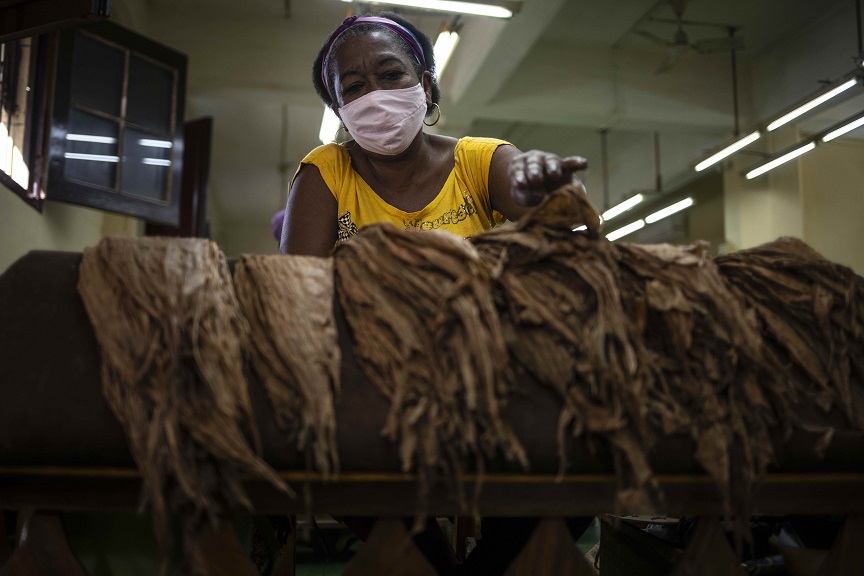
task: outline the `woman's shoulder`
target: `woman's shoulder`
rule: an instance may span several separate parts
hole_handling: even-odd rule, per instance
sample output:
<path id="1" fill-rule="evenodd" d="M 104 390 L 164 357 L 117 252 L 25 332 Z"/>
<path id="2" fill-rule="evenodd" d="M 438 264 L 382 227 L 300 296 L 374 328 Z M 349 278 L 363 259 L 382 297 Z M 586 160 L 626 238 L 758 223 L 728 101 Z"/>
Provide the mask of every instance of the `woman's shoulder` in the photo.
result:
<path id="1" fill-rule="evenodd" d="M 487 170 L 493 154 L 501 145 L 510 145 L 510 143 L 504 140 L 494 138 L 478 137 L 471 137 L 467 136 L 459 139 L 455 149 L 455 158 L 457 164 L 468 164 L 472 165 L 477 164 L 479 168 Z"/>
<path id="2" fill-rule="evenodd" d="M 457 150 L 461 149 L 470 150 L 491 150 L 493 151 L 502 145 L 512 145 L 509 142 L 501 139 L 485 137 L 480 137 L 467 136 L 460 138 L 457 144 Z"/>
<path id="3" fill-rule="evenodd" d="M 302 161 L 302 163 L 314 164 L 317 165 L 320 163 L 331 163 L 335 161 L 343 161 L 349 157 L 347 150 L 342 145 L 335 143 L 328 143 L 315 148 L 306 155 Z"/>

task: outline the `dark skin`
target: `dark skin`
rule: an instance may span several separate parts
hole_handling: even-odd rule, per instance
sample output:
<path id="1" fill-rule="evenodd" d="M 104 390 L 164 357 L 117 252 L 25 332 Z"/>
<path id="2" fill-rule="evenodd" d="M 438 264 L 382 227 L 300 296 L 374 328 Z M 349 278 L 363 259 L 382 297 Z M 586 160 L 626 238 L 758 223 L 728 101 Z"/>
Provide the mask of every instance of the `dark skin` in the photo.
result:
<path id="1" fill-rule="evenodd" d="M 436 197 L 454 166 L 454 154 L 457 139 L 420 132 L 401 154 L 390 156 L 372 153 L 355 144 L 346 146 L 354 169 L 381 198 L 391 205 L 409 213 L 420 210 Z M 337 76 L 332 90 L 340 107 L 373 91 L 410 88 L 421 82 L 426 92 L 427 102 L 431 102 L 432 75 L 426 70 L 419 79 L 409 57 L 385 30 L 376 30 L 345 41 L 330 57 L 336 61 Z M 554 154 L 535 150 L 524 153 L 511 145 L 501 145 L 493 155 L 489 170 L 489 190 L 492 207 L 510 220 L 517 220 L 550 191 L 572 181 L 574 173 L 587 167 L 586 159 L 579 157 L 560 157 Z M 337 237 L 337 203 L 315 165 L 304 165 L 295 177 L 289 196 L 280 250 L 285 254 L 328 256 Z M 417 182 L 430 182 L 436 185 L 417 186 Z"/>

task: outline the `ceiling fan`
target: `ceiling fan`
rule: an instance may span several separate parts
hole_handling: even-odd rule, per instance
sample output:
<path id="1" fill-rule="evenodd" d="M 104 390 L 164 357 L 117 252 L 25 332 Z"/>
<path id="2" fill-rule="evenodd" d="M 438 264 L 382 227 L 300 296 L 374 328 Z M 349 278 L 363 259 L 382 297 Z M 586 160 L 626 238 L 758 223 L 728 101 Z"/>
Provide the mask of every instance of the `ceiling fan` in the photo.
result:
<path id="1" fill-rule="evenodd" d="M 670 71 L 682 58 L 694 54 L 708 54 L 734 51 L 744 49 L 743 38 L 737 35 L 737 27 L 721 24 L 684 20 L 683 16 L 687 5 L 687 0 L 667 0 L 675 15 L 674 19 L 647 17 L 643 22 L 648 23 L 652 22 L 677 25 L 677 30 L 671 39 L 662 37 L 641 27 L 637 27 L 633 32 L 667 49 L 667 55 L 655 71 L 655 75 Z M 712 38 L 691 42 L 684 27 L 703 26 L 727 29 L 728 36 Z"/>

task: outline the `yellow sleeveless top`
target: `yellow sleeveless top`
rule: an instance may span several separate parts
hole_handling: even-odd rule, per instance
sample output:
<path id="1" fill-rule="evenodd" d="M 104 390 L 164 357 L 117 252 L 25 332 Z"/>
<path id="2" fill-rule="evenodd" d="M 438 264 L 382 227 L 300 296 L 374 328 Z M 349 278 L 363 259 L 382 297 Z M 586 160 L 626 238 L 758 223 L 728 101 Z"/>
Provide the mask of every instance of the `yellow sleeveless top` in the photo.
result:
<path id="1" fill-rule="evenodd" d="M 317 147 L 302 160 L 301 165 L 310 164 L 317 167 L 324 181 L 337 200 L 339 225 L 337 243 L 347 240 L 365 225 L 380 222 L 389 222 L 401 227 L 428 230 L 442 230 L 464 237 L 471 236 L 504 222 L 504 217 L 492 209 L 488 186 L 489 167 L 493 153 L 501 145 L 509 143 L 498 139 L 465 137 L 458 141 L 454 153 L 455 165 L 444 185 L 435 198 L 424 208 L 415 212 L 405 212 L 385 202 L 352 168 L 349 153 L 343 146 L 333 143 Z"/>

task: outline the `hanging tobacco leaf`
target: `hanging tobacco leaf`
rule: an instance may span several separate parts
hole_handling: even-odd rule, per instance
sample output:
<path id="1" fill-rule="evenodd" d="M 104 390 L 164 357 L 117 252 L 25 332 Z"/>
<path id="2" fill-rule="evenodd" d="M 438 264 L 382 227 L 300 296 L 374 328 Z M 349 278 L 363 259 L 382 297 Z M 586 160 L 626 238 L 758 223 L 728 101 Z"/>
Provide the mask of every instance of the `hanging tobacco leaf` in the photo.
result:
<path id="1" fill-rule="evenodd" d="M 247 436 L 257 444 L 257 433 L 243 374 L 241 350 L 248 335 L 248 326 L 239 311 L 223 256 L 214 243 L 199 239 L 108 238 L 83 253 L 78 288 L 101 348 L 104 396 L 124 429 L 144 484 L 143 505 L 149 504 L 164 569 L 171 540 L 170 515 L 176 512 L 184 518 L 184 531 L 192 533 L 205 522 L 217 523 L 221 517 L 240 508 L 251 508 L 242 484 L 243 474 L 265 478 L 282 491 L 291 492 L 274 471 L 256 456 Z M 200 558 L 193 538 L 186 538 L 186 558 Z"/>
<path id="2" fill-rule="evenodd" d="M 486 274 L 471 243 L 450 234 L 403 230 L 384 224 L 365 227 L 357 236 L 337 248 L 334 255 L 338 295 L 353 335 L 356 359 L 372 383 L 390 402 L 390 409 L 381 434 L 398 442 L 403 471 L 418 470 L 423 491 L 437 470 L 443 471 L 445 479 L 454 480 L 461 496 L 460 478 L 465 455 L 491 456 L 499 449 L 511 460 L 528 465 L 524 451 L 500 412 L 508 391 L 503 373 L 507 366 L 507 351 L 496 311 L 485 279 Z"/>
<path id="3" fill-rule="evenodd" d="M 788 406 L 776 380 L 777 367 L 764 352 L 761 340 L 752 320 L 724 283 L 716 266 L 709 260 L 704 246 L 675 247 L 667 245 L 646 246 L 622 243 L 615 246 L 623 300 L 647 354 L 642 361 L 652 374 L 646 381 L 644 410 L 649 421 L 651 435 L 688 434 L 697 443 L 694 457 L 713 478 L 724 496 L 727 514 L 734 514 L 743 529 L 750 514 L 750 491 L 754 480 L 764 472 L 774 455 L 768 428 L 788 415 Z"/>
<path id="4" fill-rule="evenodd" d="M 326 474 L 338 471 L 339 465 L 336 442 L 334 395 L 338 394 L 341 353 L 333 312 L 334 284 L 332 259 L 297 256 L 243 256 L 236 266 L 234 280 L 241 311 L 248 321 L 251 329 L 250 343 L 253 368 L 261 380 L 280 426 L 288 437 L 295 437 L 298 449 L 311 453 L 316 469 Z"/>
<path id="5" fill-rule="evenodd" d="M 770 243 L 716 258 L 721 273 L 735 295 L 755 317 L 767 348 L 782 367 L 782 394 L 800 406 L 816 405 L 826 413 L 835 410 L 845 415 L 849 425 L 856 430 L 864 430 L 864 279 L 849 268 L 832 263 L 799 239 L 785 237 Z"/>
<path id="6" fill-rule="evenodd" d="M 598 236 L 599 217 L 577 187 L 563 187 L 514 225 L 495 229 L 471 239 L 487 268 L 492 270 L 492 288 L 516 374 L 523 370 L 556 393 L 563 405 L 559 421 L 559 445 L 562 473 L 566 464 L 565 435 L 605 439 L 613 451 L 620 481 L 619 504 L 622 511 L 643 508 L 649 500 L 661 507 L 648 457 L 656 437 L 685 433 L 695 439 L 695 457 L 717 482 L 731 514 L 734 501 L 739 519 L 748 505 L 751 481 L 771 460 L 773 453 L 767 429 L 785 407 L 781 394 L 771 386 L 772 364 L 763 356 L 761 340 L 744 308 L 736 302 L 700 245 L 685 247 L 613 244 Z M 572 231 L 582 223 L 586 232 Z"/>
<path id="7" fill-rule="evenodd" d="M 559 449 L 562 474 L 566 466 L 565 435 L 615 438 L 640 487 L 649 481 L 650 476 L 643 450 L 638 450 L 630 426 L 645 427 L 637 409 L 638 421 L 628 421 L 626 404 L 634 405 L 633 393 L 644 388 L 645 369 L 640 365 L 639 340 L 622 304 L 613 250 L 609 243 L 597 239 L 599 217 L 578 189 L 567 187 L 553 193 L 539 206 L 514 224 L 489 231 L 471 239 L 490 271 L 491 289 L 503 326 L 515 373 L 526 372 L 543 385 L 551 388 L 563 404 L 559 424 Z M 573 228 L 581 224 L 587 225 L 587 233 L 574 233 Z"/>

